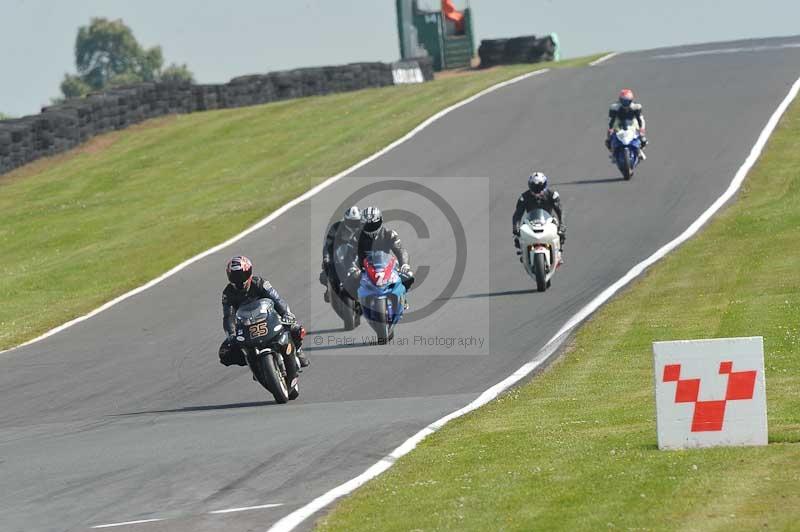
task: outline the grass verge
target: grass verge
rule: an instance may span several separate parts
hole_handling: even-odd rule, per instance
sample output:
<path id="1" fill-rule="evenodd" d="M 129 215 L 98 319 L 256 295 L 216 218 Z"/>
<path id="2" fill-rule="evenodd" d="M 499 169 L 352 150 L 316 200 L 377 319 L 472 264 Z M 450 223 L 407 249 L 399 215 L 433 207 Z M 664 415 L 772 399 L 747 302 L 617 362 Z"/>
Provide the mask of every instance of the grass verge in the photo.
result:
<path id="1" fill-rule="evenodd" d="M 723 211 L 702 233 L 648 271 L 645 277 L 598 312 L 576 335 L 560 361 L 542 375 L 479 410 L 450 423 L 401 460 L 388 472 L 367 484 L 318 522 L 318 530 L 657 530 L 799 530 L 800 511 L 800 278 L 797 274 L 800 228 L 800 103 L 795 103 L 784 117 L 735 204 Z M 657 451 L 651 353 L 652 340 L 764 335 L 770 445 L 759 448 L 722 448 L 676 452 Z"/>
<path id="2" fill-rule="evenodd" d="M 498 82 L 541 68 L 583 66 L 596 56 L 557 63 L 501 67 L 419 85 L 392 87 L 161 119 L 94 139 L 90 144 L 54 158 L 37 162 L 0 178 L 0 349 L 8 348 L 40 334 L 150 280 L 184 260 L 232 236 L 320 182 L 386 146 L 436 112 Z"/>

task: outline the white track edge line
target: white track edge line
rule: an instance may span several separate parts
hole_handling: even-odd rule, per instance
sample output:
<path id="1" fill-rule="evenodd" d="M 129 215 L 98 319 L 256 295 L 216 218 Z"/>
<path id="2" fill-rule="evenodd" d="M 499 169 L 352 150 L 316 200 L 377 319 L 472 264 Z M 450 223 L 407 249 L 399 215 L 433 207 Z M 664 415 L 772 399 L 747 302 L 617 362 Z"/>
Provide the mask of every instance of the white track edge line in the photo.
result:
<path id="1" fill-rule="evenodd" d="M 90 528 L 96 529 L 109 528 L 129 525 L 149 523 L 153 522 L 164 521 L 164 518 L 156 518 L 154 519 L 148 519 L 131 521 L 115 523 L 101 525 L 97 525 Z"/>
<path id="2" fill-rule="evenodd" d="M 479 397 L 463 407 L 432 423 L 408 439 L 386 456 L 356 477 L 332 489 L 281 519 L 269 528 L 267 532 L 289 532 L 311 516 L 337 499 L 350 493 L 363 484 L 390 468 L 396 460 L 413 450 L 418 443 L 453 419 L 460 417 L 484 405 L 528 375 L 552 357 L 574 327 L 579 324 L 610 298 L 621 288 L 640 275 L 643 271 L 696 233 L 739 189 L 749 171 L 757 160 L 783 114 L 800 91 L 800 77 L 791 86 L 790 91 L 771 116 L 743 164 L 738 170 L 726 191 L 681 234 L 631 269 L 621 278 L 603 291 L 562 326 L 555 336 L 548 341 L 531 362 L 525 364 L 507 378 L 483 392 Z"/>
<path id="3" fill-rule="evenodd" d="M 87 314 L 73 319 L 48 331 L 37 337 L 11 348 L 0 351 L 0 355 L 19 348 L 38 342 L 92 317 L 158 284 L 196 262 L 233 244 L 257 230 L 265 226 L 295 206 L 312 197 L 339 180 L 387 153 L 409 140 L 446 115 L 492 92 L 535 76 L 549 72 L 550 69 L 545 68 L 524 74 L 491 86 L 434 114 L 403 136 L 377 152 L 340 173 L 322 182 L 296 198 L 285 204 L 242 232 L 219 244 L 184 261 L 158 277 L 134 289 L 111 300 Z"/>
<path id="4" fill-rule="evenodd" d="M 283 503 L 269 503 L 271 504 L 266 504 L 254 506 L 242 507 L 211 511 L 206 513 L 214 515 L 239 512 L 253 510 L 274 508 L 283 506 Z"/>
<path id="5" fill-rule="evenodd" d="M 592 67 L 600 64 L 614 57 L 618 56 L 622 52 L 611 52 L 589 63 L 589 66 Z"/>

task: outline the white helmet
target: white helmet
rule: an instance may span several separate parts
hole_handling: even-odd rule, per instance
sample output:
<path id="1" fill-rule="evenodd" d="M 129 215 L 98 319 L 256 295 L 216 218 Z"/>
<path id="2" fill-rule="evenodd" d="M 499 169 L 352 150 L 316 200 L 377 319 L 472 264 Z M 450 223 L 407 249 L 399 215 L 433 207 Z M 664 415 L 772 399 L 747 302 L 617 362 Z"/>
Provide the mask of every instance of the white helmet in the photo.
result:
<path id="1" fill-rule="evenodd" d="M 541 194 L 545 191 L 547 187 L 548 179 L 546 175 L 541 172 L 534 172 L 529 176 L 528 183 L 529 189 L 532 193 L 537 194 Z"/>
<path id="2" fill-rule="evenodd" d="M 345 211 L 344 216 L 344 221 L 346 225 L 358 225 L 361 223 L 361 219 L 362 213 L 358 206 L 352 206 Z"/>

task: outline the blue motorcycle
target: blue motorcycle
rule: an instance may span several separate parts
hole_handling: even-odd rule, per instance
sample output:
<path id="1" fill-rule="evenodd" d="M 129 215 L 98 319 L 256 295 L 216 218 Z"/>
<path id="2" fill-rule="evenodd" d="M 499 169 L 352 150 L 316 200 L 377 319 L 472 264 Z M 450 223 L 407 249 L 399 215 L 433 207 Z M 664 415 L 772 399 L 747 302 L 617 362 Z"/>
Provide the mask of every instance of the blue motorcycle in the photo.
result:
<path id="1" fill-rule="evenodd" d="M 641 138 L 638 130 L 635 126 L 632 121 L 626 121 L 621 128 L 614 133 L 611 138 L 612 157 L 625 180 L 629 180 L 634 174 L 634 170 L 640 162 Z"/>
<path id="2" fill-rule="evenodd" d="M 357 294 L 364 317 L 376 333 L 379 342 L 385 342 L 393 339 L 395 327 L 402 317 L 405 307 L 407 290 L 413 282 L 413 274 L 404 275 L 399 270 L 396 257 L 391 253 L 380 251 L 374 251 L 368 253 L 362 264 L 363 269 Z"/>

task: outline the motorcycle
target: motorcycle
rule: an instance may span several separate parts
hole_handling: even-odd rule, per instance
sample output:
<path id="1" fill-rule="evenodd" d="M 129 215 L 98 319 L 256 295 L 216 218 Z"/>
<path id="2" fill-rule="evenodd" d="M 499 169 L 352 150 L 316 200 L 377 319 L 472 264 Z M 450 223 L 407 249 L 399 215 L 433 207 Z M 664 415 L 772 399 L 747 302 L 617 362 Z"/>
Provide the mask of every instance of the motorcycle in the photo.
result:
<path id="1" fill-rule="evenodd" d="M 333 310 L 343 321 L 344 330 L 350 331 L 359 326 L 362 313 L 361 307 L 357 299 L 357 286 L 353 286 L 354 283 L 350 282 L 347 276 L 347 266 L 355 263 L 357 259 L 357 251 L 354 242 L 348 242 L 338 246 L 334 252 L 334 264 L 335 276 L 329 274 L 327 280 L 329 293 L 332 294 L 330 301 Z"/>
<path id="2" fill-rule="evenodd" d="M 296 353 L 296 349 L 290 333 L 293 322 L 282 319 L 276 311 L 273 302 L 265 297 L 240 306 L 236 313 L 236 342 L 244 355 L 255 379 L 274 396 L 276 402 L 282 404 L 299 397 L 298 371 L 300 366 Z"/>
<path id="3" fill-rule="evenodd" d="M 523 265 L 526 271 L 535 281 L 539 292 L 544 292 L 551 284 L 552 278 L 561 262 L 561 245 L 558 230 L 558 224 L 553 216 L 545 209 L 537 208 L 526 214 L 521 221 L 519 235 L 520 248 L 522 251 Z"/>
<path id="4" fill-rule="evenodd" d="M 638 129 L 632 120 L 626 120 L 620 129 L 613 134 L 611 140 L 612 158 L 622 174 L 623 178 L 627 180 L 631 179 L 634 174 L 634 170 L 640 162 L 641 138 Z"/>
<path id="5" fill-rule="evenodd" d="M 413 282 L 413 274 L 401 274 L 397 264 L 397 258 L 391 253 L 380 251 L 372 251 L 363 261 L 363 268 L 358 289 L 358 297 L 364 316 L 376 333 L 379 342 L 384 342 L 392 339 L 394 335 L 394 328 L 402 317 L 405 307 L 407 290 Z"/>

